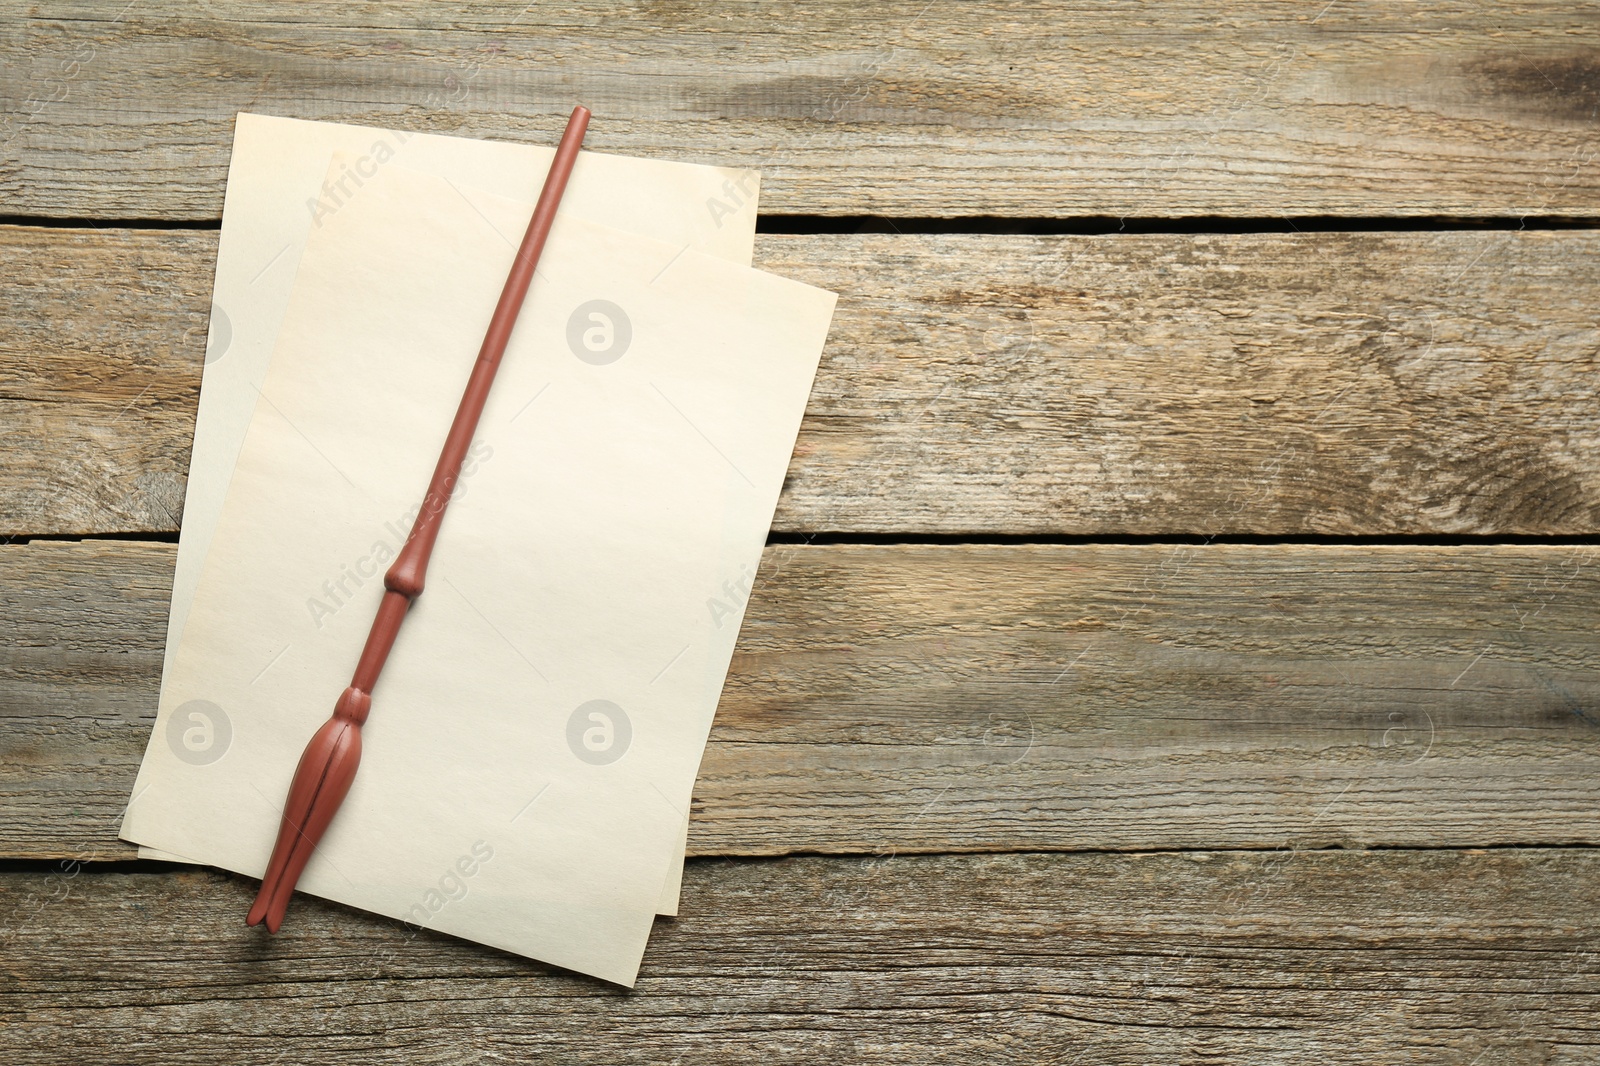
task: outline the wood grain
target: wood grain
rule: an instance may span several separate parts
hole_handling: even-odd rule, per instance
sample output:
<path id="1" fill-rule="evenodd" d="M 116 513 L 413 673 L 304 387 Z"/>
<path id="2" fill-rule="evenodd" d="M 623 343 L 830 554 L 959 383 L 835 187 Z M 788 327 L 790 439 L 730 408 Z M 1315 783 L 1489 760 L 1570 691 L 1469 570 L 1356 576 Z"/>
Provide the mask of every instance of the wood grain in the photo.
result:
<path id="1" fill-rule="evenodd" d="M 0 346 L 0 534 L 175 531 L 181 515 L 205 343 L 216 234 L 178 231 L 110 231 L 6 226 L 0 229 L 0 307 L 6 320 Z"/>
<path id="2" fill-rule="evenodd" d="M 9 213 L 75 218 L 218 218 L 234 115 L 241 110 L 551 144 L 575 99 L 595 109 L 594 150 L 758 167 L 764 171 L 763 208 L 769 212 L 930 216 L 1461 215 L 1597 214 L 1600 26 L 1587 5 L 1526 0 L 1515 4 L 1260 2 L 1238 10 L 1191 0 L 1142 5 L 1059 0 L 976 5 L 894 0 L 872 5 L 751 3 L 527 6 L 523 1 L 315 7 L 286 0 L 221 5 L 81 0 L 16 14 L 0 31 L 0 97 L 9 103 L 0 191 Z"/>
<path id="3" fill-rule="evenodd" d="M 1450 547 L 1111 545 L 786 546 L 768 548 L 694 793 L 691 854 L 900 853 L 924 851 L 1600 844 L 1600 651 L 1592 632 L 1600 591 L 1600 548 L 1560 546 Z M 0 856 L 107 860 L 132 853 L 114 839 L 155 708 L 173 546 L 118 542 L 40 542 L 0 549 L 0 713 Z"/>
<path id="4" fill-rule="evenodd" d="M 114 834 L 154 713 L 174 546 L 127 540 L 0 545 L 0 1062 L 474 1062 L 1167 1062 L 1566 1064 L 1600 1060 L 1600 934 L 1599 548 L 1550 542 L 1451 547 L 1191 543 L 1218 535 L 1594 535 L 1600 525 L 1600 435 L 1591 416 L 1600 352 L 1600 233 L 1589 231 L 1022 236 L 1024 219 L 1358 217 L 1600 217 L 1600 22 L 1587 4 L 1084 2 L 725 3 L 328 5 L 65 0 L 0 19 L 0 217 L 88 223 L 0 229 L 0 536 L 168 535 L 179 527 L 217 234 L 95 224 L 219 217 L 234 113 L 243 110 L 550 144 L 575 99 L 596 109 L 593 149 L 761 168 L 765 214 L 887 217 L 851 234 L 760 237 L 757 264 L 842 294 L 774 527 L 805 539 L 1187 537 L 1181 544 L 781 544 L 768 548 L 696 790 L 682 917 L 659 923 L 635 993 L 306 897 L 270 941 L 240 925 L 254 883 L 216 872 L 82 865 L 132 856 Z M 896 220 L 964 217 L 995 233 L 898 233 Z"/>
<path id="5" fill-rule="evenodd" d="M 1591 534 L 1600 528 L 1600 438 L 1588 405 L 1600 367 L 1600 234 L 1566 231 L 1075 237 L 895 234 L 760 237 L 756 260 L 767 269 L 841 292 L 841 300 L 775 521 L 781 532 L 1124 535 Z M 0 341 L 0 534 L 172 533 L 177 528 L 205 338 L 214 232 L 46 229 L 0 226 L 0 284 L 9 324 Z"/>
<path id="6" fill-rule="evenodd" d="M 687 866 L 681 918 L 658 923 L 633 993 L 514 957 L 302 896 L 280 935 L 269 939 L 239 922 L 254 883 L 211 873 L 97 874 L 74 868 L 0 875 L 0 1054 L 10 1064 L 79 1063 L 466 1063 L 507 1060 L 592 1063 L 731 1062 L 1150 1063 L 1154 1062 L 1554 1064 L 1593 1062 L 1600 1046 L 1592 1000 L 1600 977 L 1593 917 L 1600 900 L 1600 860 L 1593 851 L 1315 852 L 700 861 Z"/>

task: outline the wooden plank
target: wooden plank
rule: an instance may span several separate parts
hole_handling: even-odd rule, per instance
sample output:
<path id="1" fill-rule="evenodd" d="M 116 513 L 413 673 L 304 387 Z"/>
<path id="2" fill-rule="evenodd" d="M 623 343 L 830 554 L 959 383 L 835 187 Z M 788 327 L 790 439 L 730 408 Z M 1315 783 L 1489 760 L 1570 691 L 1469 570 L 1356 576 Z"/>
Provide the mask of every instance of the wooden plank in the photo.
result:
<path id="1" fill-rule="evenodd" d="M 176 531 L 182 509 L 204 349 L 216 234 L 179 231 L 102 231 L 6 227 L 0 230 L 0 287 L 7 324 L 0 341 L 0 534 Z"/>
<path id="2" fill-rule="evenodd" d="M 918 851 L 1600 844 L 1600 650 L 1592 631 L 1600 594 L 1600 548 L 1560 546 L 1453 547 L 1093 545 L 787 546 L 768 548 L 694 795 L 690 848 L 692 854 L 885 853 Z M 124 542 L 40 542 L 0 549 L 0 712 L 0 856 L 105 859 L 129 854 L 113 837 L 153 718 L 173 546 Z"/>
<path id="3" fill-rule="evenodd" d="M 1591 534 L 1600 528 L 1600 444 L 1591 417 L 1600 370 L 1600 233 L 1567 231 L 1096 237 L 891 234 L 760 237 L 759 264 L 843 294 L 774 526 L 792 532 L 1124 535 Z M 0 502 L 0 534 L 176 531 L 206 328 L 214 232 L 0 228 L 0 272 L 11 325 L 0 338 Z"/>
<path id="4" fill-rule="evenodd" d="M 313 8 L 287 0 L 196 7 L 173 0 L 74 2 L 16 14 L 0 32 L 0 97 L 10 102 L 0 189 L 7 212 L 73 218 L 218 218 L 233 116 L 239 109 L 550 144 L 574 99 L 594 107 L 593 149 L 761 167 L 767 212 L 936 216 L 1586 215 L 1600 214 L 1600 168 L 1594 167 L 1600 25 L 1590 5 L 1548 0 L 1496 5 L 1358 0 L 1318 5 L 1277 0 L 1238 11 L 1198 0 L 1169 0 L 1132 10 L 1120 3 L 927 4 L 926 0 L 809 4 L 802 15 L 776 3 L 527 6 L 522 0 Z"/>
<path id="5" fill-rule="evenodd" d="M 967 856 L 690 862 L 679 919 L 658 923 L 633 994 L 491 950 L 301 896 L 278 937 L 242 925 L 254 883 L 215 874 L 99 874 L 76 869 L 0 874 L 0 937 L 7 962 L 0 980 L 0 1056 L 15 1066 L 63 1063 L 172 1063 L 180 1036 L 183 1062 L 407 1063 L 545 1060 L 582 1063 L 739 1062 L 1143 1063 L 1208 1061 L 1345 1063 L 1591 1063 L 1600 1052 L 1594 912 L 1600 901 L 1600 859 L 1591 850 L 1449 851 Z"/>

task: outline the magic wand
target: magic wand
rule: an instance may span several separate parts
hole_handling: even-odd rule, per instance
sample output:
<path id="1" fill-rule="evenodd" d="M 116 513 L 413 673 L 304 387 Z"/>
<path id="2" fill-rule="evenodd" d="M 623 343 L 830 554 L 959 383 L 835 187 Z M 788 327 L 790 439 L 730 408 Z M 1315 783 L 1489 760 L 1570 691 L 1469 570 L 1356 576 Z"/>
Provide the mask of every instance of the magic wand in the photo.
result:
<path id="1" fill-rule="evenodd" d="M 587 128 L 590 111 L 580 105 L 574 109 L 559 144 L 530 221 L 507 278 L 411 532 L 384 578 L 385 592 L 348 688 L 339 696 L 331 718 L 316 732 L 299 760 L 284 807 L 279 833 L 259 892 L 246 920 L 249 925 L 265 924 L 269 932 L 277 933 L 298 878 L 349 790 L 360 762 L 361 730 L 371 707 L 373 690 L 411 603 L 423 592 L 426 569 L 450 498 L 507 344 L 532 279 Z"/>

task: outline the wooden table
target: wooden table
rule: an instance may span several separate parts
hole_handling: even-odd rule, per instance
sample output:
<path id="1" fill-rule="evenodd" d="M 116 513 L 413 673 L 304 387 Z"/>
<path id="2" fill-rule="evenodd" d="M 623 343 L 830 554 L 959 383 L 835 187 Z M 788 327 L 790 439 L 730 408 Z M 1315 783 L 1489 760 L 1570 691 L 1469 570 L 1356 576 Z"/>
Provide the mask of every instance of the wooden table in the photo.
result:
<path id="1" fill-rule="evenodd" d="M 1600 731 L 1599 562 L 1600 8 L 1591 3 L 823 3 L 326 5 L 119 0 L 16 5 L 1 23 L 0 534 L 0 1059 L 8 1063 L 843 1062 L 1600 1062 Z M 634 993 L 307 897 L 274 941 L 242 927 L 250 881 L 136 859 L 115 831 L 153 716 L 233 116 L 238 109 L 549 144 L 575 98 L 596 110 L 590 148 L 762 168 L 761 266 L 841 292 L 837 316 L 696 791 L 683 916 L 659 923 Z"/>

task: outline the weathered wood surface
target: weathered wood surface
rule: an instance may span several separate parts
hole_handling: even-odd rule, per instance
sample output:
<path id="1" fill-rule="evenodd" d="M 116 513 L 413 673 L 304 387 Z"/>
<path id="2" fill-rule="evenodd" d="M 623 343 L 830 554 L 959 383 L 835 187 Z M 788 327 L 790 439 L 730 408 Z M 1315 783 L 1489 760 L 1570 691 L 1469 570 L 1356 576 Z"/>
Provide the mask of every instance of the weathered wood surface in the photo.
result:
<path id="1" fill-rule="evenodd" d="M 774 527 L 781 531 L 1001 534 L 1591 534 L 1600 528 L 1600 439 L 1587 398 L 1600 371 L 1600 234 L 1565 231 L 1114 236 L 846 235 L 760 237 L 760 265 L 843 293 Z M 213 232 L 0 228 L 0 291 L 7 325 L 0 338 L 0 533 L 174 532 L 179 521 L 217 240 Z"/>
<path id="2" fill-rule="evenodd" d="M 303 897 L 277 938 L 242 925 L 254 883 L 211 873 L 93 874 L 73 868 L 0 876 L 0 1057 L 13 1066 L 50 1063 L 479 1063 L 484 1061 L 902 1063 L 1317 1063 L 1578 1064 L 1600 1057 L 1596 912 L 1600 907 L 1600 856 L 1592 851 L 1303 852 L 1124 855 L 1032 855 L 690 862 L 680 919 L 658 923 L 633 993 L 480 947 Z"/>
<path id="3" fill-rule="evenodd" d="M 690 843 L 692 854 L 882 853 L 923 851 L 1600 843 L 1600 648 L 1593 627 L 1600 596 L 1600 548 L 1557 546 L 1417 548 L 1341 546 L 777 546 L 768 548 L 696 787 Z M 0 714 L 0 856 L 111 859 L 131 854 L 114 834 L 154 717 L 173 546 L 118 542 L 37 543 L 0 549 Z"/>
<path id="4" fill-rule="evenodd" d="M 833 0 L 800 8 L 781 3 L 527 5 L 523 0 L 402 6 L 83 1 L 27 6 L 0 25 L 0 94 L 10 118 L 1 128 L 0 196 L 6 213 L 75 218 L 216 218 L 220 212 L 232 117 L 239 109 L 549 144 L 575 98 L 597 113 L 589 144 L 597 150 L 757 166 L 763 170 L 766 211 L 827 214 L 1102 216 L 1341 214 L 1507 215 L 1600 213 L 1596 126 L 1600 118 L 1600 23 L 1591 4 L 1554 0 L 1503 4 L 1269 1 L 1236 7 L 1182 0 L 1133 7 L 1112 1 L 985 4 Z"/>
<path id="5" fill-rule="evenodd" d="M 704 857 L 836 852 L 844 857 L 698 858 L 688 865 L 682 918 L 660 924 L 634 995 L 489 950 L 305 898 L 282 936 L 265 941 L 239 923 L 254 884 L 218 873 L 80 868 L 133 854 L 114 834 L 154 713 L 173 545 L 93 541 L 0 546 L 0 857 L 53 863 L 0 870 L 0 1062 L 657 1061 L 950 1062 L 1592 1063 L 1600 1058 L 1600 848 L 1600 549 L 1586 546 L 778 545 L 768 550 L 697 788 L 690 851 Z M 1600 19 L 1593 4 L 1194 3 L 767 4 L 317 6 L 72 0 L 20 8 L 0 22 L 0 218 L 215 220 L 220 211 L 233 113 L 242 109 L 549 144 L 575 98 L 597 109 L 591 148 L 761 167 L 768 214 L 1009 217 L 1600 216 Z M 774 527 L 789 533 L 1007 535 L 1595 535 L 1600 510 L 1600 437 L 1591 414 L 1600 353 L 1600 233 L 1485 231 L 1074 237 L 875 233 L 761 237 L 757 264 L 843 294 Z M 171 534 L 181 513 L 216 239 L 214 231 L 0 227 L 0 535 Z"/>
<path id="6" fill-rule="evenodd" d="M 217 234 L 158 230 L 131 231 L 65 230 L 7 226 L 0 229 L 0 384 L 0 534 L 176 531 L 181 517 L 205 343 Z"/>

